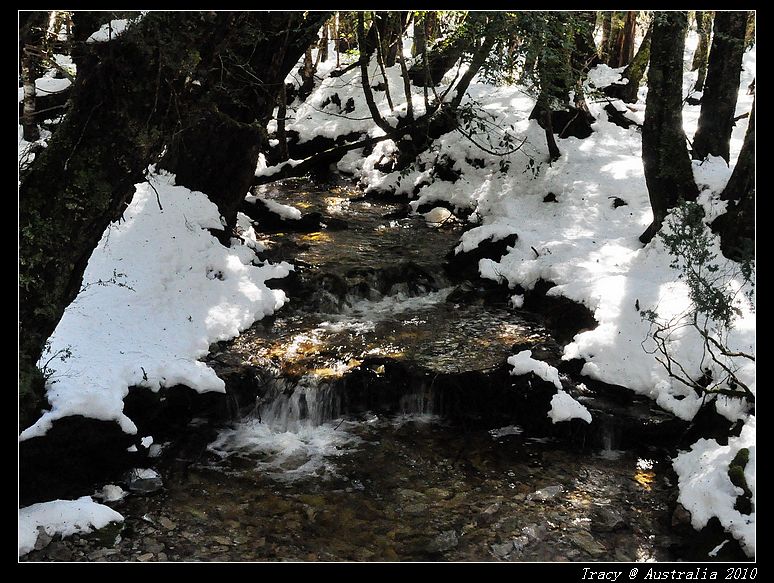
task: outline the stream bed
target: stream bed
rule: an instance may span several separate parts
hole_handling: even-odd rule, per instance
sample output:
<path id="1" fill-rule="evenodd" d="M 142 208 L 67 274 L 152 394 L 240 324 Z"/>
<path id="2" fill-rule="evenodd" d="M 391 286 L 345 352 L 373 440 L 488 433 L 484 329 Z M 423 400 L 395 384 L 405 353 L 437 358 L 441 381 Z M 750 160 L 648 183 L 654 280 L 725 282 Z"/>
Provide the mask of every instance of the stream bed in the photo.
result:
<path id="1" fill-rule="evenodd" d="M 406 214 L 404 202 L 373 202 L 342 186 L 321 192 L 300 181 L 290 181 L 279 191 L 265 189 L 260 195 L 320 216 L 322 227 L 299 233 L 267 228 L 265 257 L 296 264 L 294 279 L 286 283 L 291 302 L 276 314 L 257 323 L 232 342 L 216 344 L 206 362 L 218 371 L 235 363 L 252 371 L 257 400 L 228 423 L 217 425 L 195 418 L 181 444 L 160 444 L 161 457 L 147 458 L 141 467 L 153 467 L 162 475 L 164 487 L 149 495 L 133 494 L 110 504 L 125 516 L 125 523 L 93 534 L 52 541 L 24 558 L 33 561 L 667 561 L 685 559 L 691 544 L 685 529 L 674 529 L 676 486 L 666 450 L 659 447 L 622 445 L 610 430 L 583 442 L 532 431 L 522 401 L 512 400 L 505 361 L 517 346 L 557 360 L 561 349 L 538 316 L 513 309 L 506 301 L 485 301 L 475 291 L 476 282 L 451 281 L 441 266 L 462 232 L 461 224 L 428 225 L 422 216 Z"/>

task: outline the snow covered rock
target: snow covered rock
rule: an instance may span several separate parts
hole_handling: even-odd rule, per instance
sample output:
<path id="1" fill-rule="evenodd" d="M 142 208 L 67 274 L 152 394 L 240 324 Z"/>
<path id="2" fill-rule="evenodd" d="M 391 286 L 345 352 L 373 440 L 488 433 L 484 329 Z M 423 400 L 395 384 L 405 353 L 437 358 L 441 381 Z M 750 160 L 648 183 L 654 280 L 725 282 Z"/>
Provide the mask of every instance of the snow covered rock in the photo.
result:
<path id="1" fill-rule="evenodd" d="M 49 537 L 57 535 L 64 537 L 79 533 L 87 533 L 106 526 L 111 522 L 123 522 L 123 516 L 110 508 L 95 502 L 88 495 L 74 500 L 56 500 L 32 505 L 19 510 L 18 521 L 18 556 L 25 555 L 35 548 L 39 535 L 44 534 Z"/>
<path id="2" fill-rule="evenodd" d="M 160 490 L 163 486 L 163 481 L 160 475 L 155 470 L 151 469 L 134 468 L 127 473 L 126 480 L 128 489 L 132 492 L 139 494 L 150 494 Z"/>

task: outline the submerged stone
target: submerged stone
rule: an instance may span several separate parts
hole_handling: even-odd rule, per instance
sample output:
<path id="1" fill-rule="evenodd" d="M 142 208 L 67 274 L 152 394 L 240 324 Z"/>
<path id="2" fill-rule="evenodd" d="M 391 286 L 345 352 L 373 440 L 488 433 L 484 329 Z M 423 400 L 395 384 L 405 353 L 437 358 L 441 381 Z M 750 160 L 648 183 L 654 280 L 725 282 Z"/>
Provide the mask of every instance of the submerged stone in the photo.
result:
<path id="1" fill-rule="evenodd" d="M 145 495 L 157 492 L 163 487 L 163 481 L 160 475 L 154 469 L 134 468 L 127 473 L 125 480 L 130 491 L 137 494 Z"/>

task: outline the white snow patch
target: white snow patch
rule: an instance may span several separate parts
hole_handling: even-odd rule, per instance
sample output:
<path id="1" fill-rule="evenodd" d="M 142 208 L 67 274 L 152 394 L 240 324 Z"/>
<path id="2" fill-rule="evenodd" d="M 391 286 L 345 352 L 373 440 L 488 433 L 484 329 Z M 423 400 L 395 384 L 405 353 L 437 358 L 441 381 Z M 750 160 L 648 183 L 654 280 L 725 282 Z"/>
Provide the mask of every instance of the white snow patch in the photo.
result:
<path id="1" fill-rule="evenodd" d="M 575 418 L 579 418 L 591 424 L 592 417 L 587 408 L 576 400 L 571 395 L 560 389 L 553 397 L 550 404 L 551 406 L 548 416 L 554 424 L 558 422 L 566 421 Z"/>
<path id="2" fill-rule="evenodd" d="M 300 210 L 292 206 L 280 203 L 266 196 L 266 195 L 262 193 L 257 196 L 251 195 L 246 196 L 246 200 L 249 202 L 255 202 L 255 200 L 261 200 L 267 207 L 269 211 L 285 219 L 292 220 L 297 220 L 302 218 L 302 214 Z"/>
<path id="3" fill-rule="evenodd" d="M 46 433 L 54 420 L 71 415 L 117 421 L 126 433 L 136 433 L 135 425 L 123 412 L 123 399 L 132 385 L 145 386 L 157 392 L 161 387 L 183 384 L 199 392 L 224 392 L 224 382 L 198 359 L 207 354 L 211 343 L 232 338 L 257 320 L 277 310 L 288 300 L 282 290 L 270 290 L 264 280 L 286 276 L 292 267 L 286 263 L 254 266 L 255 254 L 246 244 L 226 249 L 205 229 L 223 227 L 216 207 L 204 194 L 174 185 L 174 177 L 166 173 L 150 176 L 156 191 L 147 183 L 140 183 L 121 223 L 113 223 L 106 229 L 85 270 L 82 290 L 66 310 L 50 341 L 50 349 L 39 361 L 49 373 L 45 394 L 52 408 L 20 436 L 21 440 Z"/>
<path id="4" fill-rule="evenodd" d="M 435 207 L 423 215 L 429 226 L 440 226 L 453 219 L 453 214 L 447 209 L 443 207 Z"/>
<path id="5" fill-rule="evenodd" d="M 57 500 L 36 504 L 19 509 L 18 521 L 18 556 L 25 555 L 33 549 L 37 540 L 40 526 L 48 536 L 60 535 L 64 537 L 79 533 L 87 533 L 105 526 L 111 522 L 123 522 L 123 516 L 107 506 L 94 502 L 91 497 L 85 496 L 75 500 Z"/>
<path id="6" fill-rule="evenodd" d="M 68 88 L 72 84 L 70 80 L 66 78 L 44 77 L 46 76 L 38 78 L 35 83 L 37 92 L 44 94 L 51 94 L 60 92 Z"/>
<path id="7" fill-rule="evenodd" d="M 561 391 L 562 387 L 559 378 L 559 373 L 557 369 L 545 362 L 533 359 L 531 350 L 524 350 L 508 358 L 507 362 L 513 366 L 511 375 L 518 376 L 533 373 L 542 379 L 553 384 Z"/>
<path id="8" fill-rule="evenodd" d="M 714 439 L 699 439 L 689 450 L 678 455 L 673 462 L 674 469 L 678 476 L 680 493 L 678 500 L 690 513 L 693 527 L 698 530 L 702 529 L 712 517 L 717 517 L 725 529 L 739 541 L 744 551 L 751 557 L 756 553 L 756 475 L 755 416 L 750 416 L 739 436 L 729 438 L 728 445 L 722 446 Z M 746 481 L 752 493 L 752 514 L 745 515 L 734 509 L 736 498 L 744 491 L 732 483 L 728 475 L 729 464 L 741 448 L 749 448 L 749 459 L 744 471 Z"/>
<path id="9" fill-rule="evenodd" d="M 126 19 L 113 19 L 109 23 L 103 24 L 99 30 L 91 34 L 86 41 L 87 43 L 102 42 L 106 42 L 123 34 L 130 24 L 130 21 Z"/>
<path id="10" fill-rule="evenodd" d="M 120 486 L 112 484 L 107 484 L 98 492 L 94 494 L 94 496 L 101 499 L 105 502 L 114 502 L 119 501 L 126 497 L 129 494 L 120 487 Z"/>

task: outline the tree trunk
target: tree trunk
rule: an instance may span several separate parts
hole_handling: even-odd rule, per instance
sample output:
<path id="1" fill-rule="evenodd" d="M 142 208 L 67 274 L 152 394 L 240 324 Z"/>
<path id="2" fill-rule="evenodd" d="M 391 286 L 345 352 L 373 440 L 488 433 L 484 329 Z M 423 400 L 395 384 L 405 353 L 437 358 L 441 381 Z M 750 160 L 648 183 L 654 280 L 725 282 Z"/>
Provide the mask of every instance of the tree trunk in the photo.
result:
<path id="1" fill-rule="evenodd" d="M 19 34 L 21 65 L 21 74 L 24 94 L 23 103 L 23 112 L 21 120 L 24 139 L 29 142 L 34 142 L 41 138 L 36 118 L 36 104 L 37 94 L 35 82 L 43 73 L 39 57 L 43 50 L 46 29 L 48 25 L 49 13 L 45 11 L 37 11 L 35 12 L 20 12 L 19 17 Z"/>
<path id="2" fill-rule="evenodd" d="M 644 37 L 636 54 L 622 74 L 622 77 L 628 80 L 627 85 L 613 84 L 608 86 L 603 90 L 608 96 L 620 99 L 627 103 L 633 103 L 637 102 L 639 87 L 642 79 L 647 68 L 650 57 L 650 51 L 652 31 L 652 23 L 648 28 Z"/>
<path id="3" fill-rule="evenodd" d="M 169 14 L 153 12 L 119 38 L 107 43 L 88 45 L 92 50 L 83 53 L 73 93 L 71 111 L 61 124 L 50 144 L 36 160 L 20 186 L 19 197 L 20 252 L 19 271 L 20 293 L 20 413 L 22 426 L 33 419 L 33 408 L 41 396 L 43 385 L 36 363 L 48 338 L 54 330 L 65 308 L 77 294 L 88 259 L 108 224 L 119 218 L 134 193 L 134 184 L 141 181 L 145 169 L 162 146 L 159 134 L 169 130 L 169 120 L 165 114 L 171 102 L 173 89 L 179 91 L 185 78 L 194 71 L 186 68 L 187 51 L 161 56 L 161 50 L 148 50 L 145 35 L 156 33 L 161 47 L 176 40 L 176 29 Z M 173 18 L 194 27 L 190 45 L 195 47 L 206 27 L 197 27 L 195 15 L 187 13 Z M 164 82 L 157 86 L 159 71 Z"/>
<path id="4" fill-rule="evenodd" d="M 457 62 L 460 58 L 470 47 L 469 32 L 486 20 L 486 13 L 474 12 L 469 14 L 467 20 L 452 35 L 434 46 L 432 51 L 427 49 L 423 52 L 427 57 L 427 68 L 422 60 L 418 60 L 409 70 L 409 75 L 414 85 L 419 86 L 436 86 L 440 83 L 444 76 Z M 432 28 L 428 25 L 425 29 L 425 38 L 427 39 L 428 31 Z M 426 19 L 430 17 L 428 12 Z"/>
<path id="5" fill-rule="evenodd" d="M 287 92 L 285 84 L 283 82 L 278 97 L 277 120 L 277 126 L 276 135 L 279 142 L 278 151 L 279 149 L 279 161 L 287 161 L 289 158 L 286 129 L 287 107 Z"/>
<path id="6" fill-rule="evenodd" d="M 620 48 L 622 45 L 622 38 L 627 17 L 627 12 L 615 11 L 611 13 L 611 26 L 606 49 L 607 61 L 608 65 L 615 68 L 624 65 L 618 64 L 620 52 Z"/>
<path id="7" fill-rule="evenodd" d="M 721 156 L 729 163 L 729 144 L 734 122 L 735 111 L 740 82 L 741 68 L 744 50 L 744 39 L 747 17 L 746 12 L 734 11 L 716 13 L 713 41 L 708 64 L 708 69 L 697 130 L 693 142 L 693 158 L 701 160 L 708 155 Z"/>
<path id="8" fill-rule="evenodd" d="M 602 62 L 599 57 L 593 34 L 594 30 L 596 17 L 594 11 L 578 11 L 573 14 L 573 21 L 575 30 L 574 37 L 574 44 L 572 54 L 572 61 L 573 68 L 579 76 L 585 76 L 590 69 Z"/>
<path id="9" fill-rule="evenodd" d="M 755 245 L 755 104 L 754 102 L 742 149 L 730 179 L 721 195 L 721 199 L 730 201 L 728 211 L 715 221 L 719 223 L 721 238 L 721 250 L 726 257 L 736 260 L 749 259 L 754 257 Z"/>
<path id="10" fill-rule="evenodd" d="M 468 68 L 458 83 L 455 89 L 455 95 L 451 102 L 451 107 L 456 110 L 459 106 L 473 78 L 481 68 L 486 60 L 497 38 L 494 34 L 489 34 L 484 39 L 481 44 L 474 53 Z"/>
<path id="11" fill-rule="evenodd" d="M 212 168 L 218 158 L 199 143 L 171 143 L 170 148 L 181 161 L 186 151 L 209 164 L 201 172 L 211 172 L 224 185 L 254 172 L 257 147 L 251 140 L 259 128 L 246 129 L 217 108 L 229 109 L 228 97 L 262 94 L 265 100 L 254 106 L 251 117 L 264 127 L 274 105 L 273 92 L 261 86 L 227 86 L 221 95 L 210 81 L 221 74 L 221 59 L 229 56 L 228 43 L 256 44 L 256 29 L 267 19 L 282 36 L 290 33 L 286 15 L 280 22 L 263 13 L 194 13 L 151 12 L 110 43 L 80 44 L 79 71 L 73 90 L 71 110 L 20 186 L 19 232 L 20 346 L 20 416 L 23 424 L 32 420 L 32 407 L 39 401 L 43 386 L 36 362 L 66 307 L 77 295 L 88 260 L 108 224 L 121 216 L 150 163 L 155 161 L 173 133 L 178 141 L 188 136 L 206 141 L 213 150 L 221 148 L 240 159 L 248 168 L 237 167 L 236 163 L 218 169 Z M 260 68 L 257 76 L 277 83 L 266 75 L 266 56 L 275 52 L 277 36 L 264 29 L 265 39 L 257 42 Z M 287 51 L 282 70 L 275 71 L 281 82 L 304 50 Z M 289 37 L 292 48 L 310 38 L 300 25 Z M 191 127 L 199 119 L 218 130 L 218 144 L 203 127 Z M 249 183 L 233 191 L 243 198 Z M 185 121 L 186 132 L 177 131 Z M 198 177 L 198 182 L 207 183 L 207 178 Z M 238 151 L 242 145 L 250 155 Z"/>
<path id="12" fill-rule="evenodd" d="M 620 36 L 618 37 L 613 56 L 615 63 L 614 67 L 619 67 L 624 66 L 631 62 L 634 55 L 634 48 L 635 40 L 637 11 L 628 11 L 626 14 Z"/>
<path id="13" fill-rule="evenodd" d="M 378 127 L 386 132 L 390 132 L 392 128 L 384 119 L 376 106 L 371 88 L 368 70 L 369 57 L 367 52 L 361 48 L 360 55 L 359 64 L 361 72 L 361 82 L 365 100 L 372 118 Z M 358 13 L 357 32 L 359 45 L 365 48 L 367 40 L 364 28 L 364 15 L 362 11 Z"/>
<path id="14" fill-rule="evenodd" d="M 327 61 L 329 57 L 329 52 L 328 48 L 329 44 L 329 24 L 327 21 L 322 28 L 322 33 L 319 48 L 320 61 L 323 62 Z"/>
<path id="15" fill-rule="evenodd" d="M 745 48 L 750 48 L 755 44 L 756 40 L 756 26 L 755 28 L 756 20 L 756 11 L 749 11 L 748 14 L 746 30 L 745 35 Z"/>
<path id="16" fill-rule="evenodd" d="M 708 12 L 696 11 L 697 31 L 699 35 L 699 41 L 692 62 L 692 70 L 698 70 L 697 80 L 694 86 L 693 90 L 697 92 L 703 91 L 707 70 L 707 60 L 709 52 L 710 38 L 712 30 L 713 16 L 713 12 Z"/>
<path id="17" fill-rule="evenodd" d="M 609 41 L 611 34 L 612 16 L 612 12 L 604 11 L 602 14 L 602 35 L 599 47 L 598 48 L 600 57 L 603 62 L 607 63 L 609 59 L 609 53 L 608 49 L 609 45 Z"/>
<path id="18" fill-rule="evenodd" d="M 653 216 L 653 222 L 640 237 L 640 241 L 647 244 L 659 230 L 669 210 L 678 204 L 680 199 L 693 200 L 699 195 L 695 184 L 682 121 L 682 79 L 684 42 L 688 15 L 684 12 L 657 12 L 653 14 L 650 64 L 645 116 L 642 134 L 642 155 L 644 170 Z"/>
<path id="19" fill-rule="evenodd" d="M 336 68 L 338 69 L 340 66 L 340 49 L 339 26 L 339 12 L 336 12 L 334 22 L 333 24 L 334 28 L 334 37 L 336 57 Z"/>
<path id="20" fill-rule="evenodd" d="M 176 175 L 176 183 L 203 192 L 217 205 L 229 231 L 235 225 L 237 212 L 251 184 L 259 153 L 266 146 L 266 125 L 271 118 L 286 77 L 302 54 L 309 55 L 311 46 L 315 43 L 319 29 L 327 18 L 327 13 L 309 13 L 308 20 L 304 20 L 303 13 L 259 12 L 233 13 L 233 27 L 244 26 L 258 37 L 231 35 L 228 46 L 218 52 L 219 62 L 226 64 L 223 71 L 220 67 L 210 70 L 207 86 L 214 88 L 211 97 L 192 110 L 184 126 L 170 145 L 160 166 Z"/>
<path id="21" fill-rule="evenodd" d="M 425 53 L 427 46 L 425 31 L 425 16 L 421 17 L 415 14 L 414 17 L 414 33 L 412 45 L 412 57 L 416 57 Z"/>

